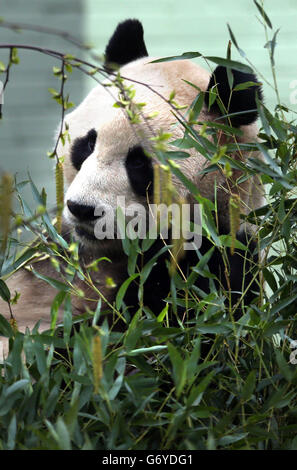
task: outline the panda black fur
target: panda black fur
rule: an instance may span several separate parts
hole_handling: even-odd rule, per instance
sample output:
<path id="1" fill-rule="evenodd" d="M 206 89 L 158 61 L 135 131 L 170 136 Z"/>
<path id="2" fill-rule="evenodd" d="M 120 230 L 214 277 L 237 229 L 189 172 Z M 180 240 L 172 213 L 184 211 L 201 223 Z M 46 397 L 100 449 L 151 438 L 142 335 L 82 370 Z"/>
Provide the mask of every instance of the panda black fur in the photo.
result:
<path id="1" fill-rule="evenodd" d="M 103 262 L 95 282 L 108 301 L 113 303 L 117 289 L 106 289 L 105 277 L 112 277 L 118 288 L 127 277 L 127 259 L 122 250 L 121 240 L 95 241 L 92 232 L 95 220 L 94 209 L 99 198 L 114 208 L 115 195 L 123 195 L 133 202 L 145 203 L 148 191 L 152 195 L 153 185 L 153 166 L 156 160 L 147 158 L 146 152 L 151 133 L 139 125 L 131 125 L 123 110 L 112 106 L 116 100 L 112 87 L 107 90 L 99 84 L 74 111 L 66 116 L 71 142 L 58 147 L 59 156 L 65 159 L 65 171 L 68 187 L 65 198 L 64 223 L 67 231 L 72 229 L 81 244 L 80 250 L 82 264 L 103 256 L 108 256 L 113 263 Z M 200 120 L 218 119 L 221 111 L 215 103 L 208 109 L 208 92 L 215 85 L 221 99 L 230 114 L 246 111 L 247 113 L 231 116 L 232 126 L 241 128 L 243 132 L 240 142 L 257 141 L 256 112 L 256 94 L 262 98 L 260 87 L 256 86 L 234 93 L 229 102 L 230 90 L 226 69 L 218 65 L 212 75 L 197 65 L 187 60 L 161 63 L 150 63 L 143 37 L 142 25 L 136 20 L 128 20 L 119 25 L 106 47 L 106 70 L 111 71 L 115 64 L 121 65 L 121 73 L 128 83 L 131 78 L 136 90 L 136 102 L 146 102 L 145 113 L 159 111 L 159 115 L 151 124 L 157 130 L 161 128 L 168 132 L 173 121 L 170 106 L 158 96 L 163 94 L 167 100 L 173 88 L 176 93 L 176 99 L 180 104 L 190 106 L 197 92 L 182 79 L 192 82 L 206 93 L 206 103 L 201 113 Z M 22 294 L 19 303 L 12 309 L 21 330 L 32 326 L 41 318 L 41 329 L 49 328 L 50 321 L 50 306 L 56 291 L 26 271 L 21 270 L 7 282 L 12 292 L 17 289 Z M 219 224 L 221 234 L 229 234 L 229 194 L 225 185 L 225 177 L 217 171 L 199 177 L 199 171 L 205 167 L 206 159 L 190 148 L 191 157 L 181 163 L 183 173 L 194 182 L 203 196 L 214 199 L 215 180 L 217 185 Z M 164 306 L 164 301 L 170 290 L 170 280 L 166 263 L 167 258 L 164 254 L 154 267 L 145 285 L 144 302 L 156 315 Z M 245 300 L 246 305 L 251 302 L 257 290 L 257 281 L 252 282 L 251 263 L 243 261 L 243 253 L 236 249 L 236 254 L 229 256 L 229 276 L 232 292 L 232 301 L 236 302 L 243 291 L 250 284 Z M 261 183 L 255 178 L 233 186 L 243 202 L 242 211 L 246 213 L 262 204 Z M 225 278 L 225 266 L 217 248 L 208 264 L 211 272 L 219 277 L 224 287 L 228 289 L 228 284 Z M 251 229 L 247 227 L 239 232 L 238 239 L 249 246 L 249 251 L 258 262 Z M 198 260 L 196 251 L 189 251 L 179 263 L 186 275 Z M 137 286 L 132 284 L 125 298 L 126 305 L 138 308 Z M 37 271 L 52 277 L 59 276 L 47 261 L 41 261 L 34 266 Z M 257 82 L 256 76 L 233 71 L 234 85 L 248 81 Z M 176 178 L 174 185 L 180 195 L 193 204 L 193 198 Z M 84 300 L 73 298 L 74 313 L 84 312 L 85 307 Z M 200 276 L 196 283 L 201 291 L 209 292 L 208 280 Z M 145 261 L 151 258 L 161 247 L 159 239 L 145 255 Z M 212 247 L 207 239 L 203 239 L 200 254 L 204 254 Z M 176 125 L 172 131 L 176 139 L 182 137 L 184 131 Z M 234 170 L 234 181 L 240 176 L 240 172 Z M 247 273 L 242 287 L 243 270 Z M 239 159 L 249 158 L 247 153 Z M 7 307 L 2 303 L 1 312 Z"/>

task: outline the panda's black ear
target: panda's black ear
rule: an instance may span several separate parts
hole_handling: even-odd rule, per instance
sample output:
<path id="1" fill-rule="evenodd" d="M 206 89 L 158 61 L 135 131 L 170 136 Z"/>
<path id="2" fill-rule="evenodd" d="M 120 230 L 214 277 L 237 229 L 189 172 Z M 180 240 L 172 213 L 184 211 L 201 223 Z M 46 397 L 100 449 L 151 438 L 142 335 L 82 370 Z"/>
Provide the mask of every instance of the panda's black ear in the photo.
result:
<path id="1" fill-rule="evenodd" d="M 253 73 L 247 73 L 232 69 L 231 72 L 233 76 L 232 93 L 230 88 L 226 66 L 217 66 L 211 76 L 205 97 L 206 105 L 209 106 L 210 90 L 214 87 L 216 87 L 217 95 L 215 102 L 211 105 L 210 110 L 215 113 L 222 114 L 222 108 L 226 110 L 225 114 L 230 114 L 241 113 L 230 117 L 231 123 L 233 127 L 237 127 L 250 124 L 256 121 L 258 117 L 256 99 L 256 95 L 261 100 L 263 99 L 261 87 L 256 77 Z M 252 82 L 257 84 L 257 85 L 246 87 L 248 88 L 234 90 L 237 86 L 247 82 Z M 219 107 L 219 102 L 223 106 Z"/>
<path id="2" fill-rule="evenodd" d="M 141 22 L 135 19 L 129 19 L 117 25 L 118 26 L 110 39 L 105 51 L 105 65 L 111 64 L 124 65 L 137 59 L 148 55 L 143 36 L 143 28 Z"/>

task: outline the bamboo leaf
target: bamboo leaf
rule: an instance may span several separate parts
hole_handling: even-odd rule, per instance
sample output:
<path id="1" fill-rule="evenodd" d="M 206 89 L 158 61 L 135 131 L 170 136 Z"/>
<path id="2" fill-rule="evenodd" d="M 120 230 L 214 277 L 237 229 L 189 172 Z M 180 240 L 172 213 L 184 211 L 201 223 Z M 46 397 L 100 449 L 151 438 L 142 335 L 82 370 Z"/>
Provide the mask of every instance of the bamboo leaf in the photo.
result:
<path id="1" fill-rule="evenodd" d="M 241 391 L 241 396 L 244 401 L 249 401 L 255 389 L 256 385 L 256 371 L 254 370 L 252 370 L 247 377 L 244 385 Z"/>
<path id="2" fill-rule="evenodd" d="M 219 65 L 242 72 L 247 73 L 253 73 L 253 69 L 249 66 L 240 62 L 218 57 L 212 56 L 207 56 L 204 58 Z"/>
<path id="3" fill-rule="evenodd" d="M 172 61 L 190 59 L 191 59 L 203 56 L 202 55 L 202 54 L 198 52 L 187 52 L 185 53 L 181 54 L 183 55 L 167 57 L 155 60 L 150 62 L 151 63 L 159 63 Z"/>
<path id="4" fill-rule="evenodd" d="M 272 24 L 268 16 L 264 10 L 263 6 L 259 5 L 259 3 L 255 0 L 254 1 L 254 2 L 258 9 L 262 17 L 266 23 L 269 27 L 271 30 L 272 28 Z"/>
<path id="5" fill-rule="evenodd" d="M 1 279 L 0 280 L 0 295 L 5 302 L 10 302 L 11 298 L 11 294 L 9 289 L 6 283 Z"/>
<path id="6" fill-rule="evenodd" d="M 118 311 L 120 309 L 122 305 L 123 299 L 127 290 L 129 286 L 139 275 L 138 273 L 135 273 L 127 279 L 126 280 L 121 286 L 117 293 L 116 300 L 116 307 Z"/>

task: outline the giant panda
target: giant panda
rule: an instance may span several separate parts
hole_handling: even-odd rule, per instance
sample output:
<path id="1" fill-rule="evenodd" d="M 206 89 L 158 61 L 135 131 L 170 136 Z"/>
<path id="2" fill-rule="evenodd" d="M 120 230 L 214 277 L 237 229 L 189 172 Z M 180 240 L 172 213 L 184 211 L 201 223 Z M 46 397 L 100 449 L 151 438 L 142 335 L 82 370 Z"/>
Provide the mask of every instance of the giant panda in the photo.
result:
<path id="1" fill-rule="evenodd" d="M 109 306 L 113 303 L 118 289 L 127 277 L 127 257 L 123 251 L 121 239 L 98 240 L 94 235 L 94 226 L 102 214 L 95 215 L 95 208 L 101 205 L 111 209 L 111 214 L 115 214 L 117 196 L 125 197 L 127 205 L 135 203 L 147 206 L 154 184 L 154 167 L 159 161 L 151 154 L 150 139 L 161 129 L 172 134 L 172 141 L 183 138 L 184 130 L 174 117 L 169 101 L 170 93 L 175 92 L 175 100 L 179 105 L 189 107 L 197 95 L 197 88 L 205 92 L 205 101 L 199 117 L 200 122 L 219 120 L 223 112 L 217 102 L 209 103 L 210 92 L 215 85 L 221 101 L 228 110 L 233 128 L 243 131 L 237 142 L 257 142 L 257 126 L 256 95 L 262 100 L 262 93 L 259 85 L 237 91 L 231 94 L 227 70 L 222 66 L 218 66 L 211 72 L 190 60 L 177 60 L 165 62 L 157 62 L 148 55 L 143 36 L 143 29 L 140 21 L 131 19 L 118 25 L 105 50 L 105 72 L 108 77 L 105 82 L 94 87 L 81 104 L 66 116 L 65 121 L 69 135 L 64 145 L 60 142 L 58 148 L 59 157 L 64 159 L 64 171 L 66 179 L 65 204 L 63 215 L 64 235 L 74 237 L 80 243 L 80 262 L 86 265 L 95 258 L 108 257 L 110 261 L 101 261 L 99 272 L 95 273 L 95 283 Z M 256 177 L 236 183 L 241 174 L 240 170 L 233 170 L 233 176 L 227 183 L 225 175 L 218 170 L 202 175 L 201 171 L 207 167 L 208 162 L 197 150 L 190 148 L 190 157 L 178 161 L 179 169 L 195 186 L 203 197 L 215 200 L 218 208 L 218 226 L 221 234 L 228 234 L 230 230 L 229 215 L 229 201 L 231 192 L 240 195 L 242 213 L 246 214 L 262 205 L 263 196 L 260 180 Z M 41 331 L 49 328 L 51 303 L 57 291 L 41 279 L 34 276 L 30 270 L 21 269 L 6 282 L 12 293 L 16 290 L 21 293 L 18 303 L 11 308 L 21 332 L 27 327 L 32 328 L 38 320 Z M 245 260 L 244 253 L 237 249 L 234 255 L 229 254 L 229 285 L 226 284 L 224 265 L 219 250 L 215 250 L 208 264 L 210 271 L 220 278 L 223 285 L 234 292 L 234 302 L 249 284 L 245 302 L 250 303 L 257 292 L 257 283 L 252 281 L 251 272 L 246 277 L 246 284 L 242 286 L 243 270 L 248 272 L 252 266 Z M 159 258 L 146 282 L 144 292 L 144 303 L 157 315 L 164 306 L 164 300 L 171 289 L 166 253 Z M 140 121 L 132 125 L 125 109 L 114 104 L 118 102 L 119 91 L 112 83 L 118 73 L 116 66 L 127 87 L 133 85 L 136 103 L 145 103 Z M 185 252 L 180 261 L 181 268 L 187 275 L 202 255 L 210 249 L 211 243 L 204 237 L 198 254 L 194 251 Z M 257 264 L 252 228 L 243 223 L 238 233 L 238 240 L 249 246 L 251 255 Z M 59 274 L 47 259 L 34 263 L 34 270 L 46 276 L 59 278 Z M 233 87 L 246 82 L 259 83 L 254 75 L 233 70 Z M 135 281 L 127 291 L 125 302 L 132 310 L 138 307 L 137 286 Z M 173 184 L 176 191 L 184 200 L 193 204 L 193 197 L 180 180 L 173 176 Z M 86 299 L 73 296 L 73 313 L 83 313 L 86 308 Z M 201 292 L 209 292 L 208 278 L 198 277 L 196 283 Z M 147 260 L 160 249 L 157 241 L 146 254 Z M 0 312 L 9 318 L 9 310 L 4 302 L 0 300 Z M 242 152 L 234 157 L 244 162 L 250 157 L 250 152 Z M 81 286 L 85 291 L 85 298 L 92 298 L 91 305 L 95 305 L 97 300 L 85 287 Z M 106 278 L 113 278 L 113 287 L 106 285 Z M 148 121 L 147 117 L 157 111 L 158 115 Z M 255 151 L 252 156 L 262 158 Z M 221 134 L 222 143 L 227 138 Z"/>

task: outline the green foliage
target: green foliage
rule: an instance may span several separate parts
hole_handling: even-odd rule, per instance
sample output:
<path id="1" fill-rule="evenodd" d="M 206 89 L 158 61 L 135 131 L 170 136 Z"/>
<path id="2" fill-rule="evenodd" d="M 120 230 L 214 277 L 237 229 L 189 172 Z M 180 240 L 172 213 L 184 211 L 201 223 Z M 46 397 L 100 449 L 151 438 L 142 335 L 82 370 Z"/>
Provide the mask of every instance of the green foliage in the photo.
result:
<path id="1" fill-rule="evenodd" d="M 143 305 L 143 292 L 147 278 L 158 258 L 173 247 L 165 246 L 140 269 L 135 261 L 150 248 L 150 240 L 123 240 L 123 248 L 128 257 L 127 278 L 119 288 L 114 304 L 102 308 L 103 296 L 92 282 L 92 272 L 100 268 L 101 259 L 95 261 L 86 269 L 80 267 L 77 244 L 63 239 L 56 229 L 46 209 L 46 194 L 39 191 L 31 180 L 15 184 L 21 213 L 13 215 L 10 225 L 13 231 L 22 226 L 38 235 L 34 243 L 22 249 L 13 232 L 1 260 L 0 296 L 13 307 L 13 299 L 4 279 L 40 254 L 48 257 L 58 272 L 62 262 L 67 267 L 63 282 L 34 272 L 57 291 L 50 313 L 51 329 L 40 333 L 37 325 L 31 332 L 19 333 L 15 324 L 0 314 L 0 335 L 9 340 L 9 355 L 0 366 L 0 449 L 190 449 L 296 449 L 297 381 L 297 365 L 290 361 L 291 345 L 296 338 L 297 273 L 297 222 L 296 173 L 297 127 L 290 120 L 289 111 L 278 103 L 272 112 L 258 101 L 261 143 L 231 143 L 221 146 L 216 137 L 219 129 L 232 137 L 240 133 L 226 124 L 206 122 L 199 133 L 196 126 L 203 103 L 203 94 L 197 89 L 197 96 L 189 110 L 182 115 L 171 94 L 168 101 L 184 131 L 183 139 L 174 142 L 177 151 L 168 151 L 167 145 L 170 134 L 160 132 L 154 139 L 155 149 L 162 165 L 184 184 L 203 209 L 203 234 L 214 246 L 197 263 L 185 279 L 177 269 L 172 275 L 170 291 L 161 312 L 152 312 Z M 250 306 L 242 305 L 244 315 L 235 321 L 235 308 L 227 304 L 228 292 L 217 288 L 207 265 L 215 245 L 224 253 L 227 247 L 246 249 L 230 234 L 219 237 L 216 221 L 216 203 L 205 199 L 180 170 L 178 160 L 187 158 L 190 147 L 196 149 L 211 163 L 201 173 L 220 170 L 228 179 L 234 170 L 241 170 L 241 182 L 256 175 L 260 177 L 268 197 L 265 205 L 246 216 L 246 220 L 256 225 L 258 246 L 263 252 L 262 259 L 253 267 L 255 276 L 260 272 L 263 277 L 259 298 Z M 97 294 L 97 305 L 80 316 L 72 316 L 71 296 L 82 296 L 83 292 L 73 284 L 75 274 Z M 125 108 L 132 122 L 137 124 L 143 105 L 132 104 L 133 92 L 117 77 L 120 94 L 117 106 Z M 125 293 L 130 284 L 137 282 L 139 286 L 139 308 L 133 318 L 124 302 Z M 250 159 L 244 164 L 232 157 L 234 150 L 261 150 L 265 160 Z M 210 61 L 245 71 L 251 67 L 228 58 L 205 57 Z M 27 206 L 20 193 L 21 187 L 27 184 L 31 187 L 37 206 L 35 211 Z M 211 292 L 206 294 L 194 284 L 201 274 L 210 280 Z M 70 104 L 61 91 L 50 90 L 56 102 L 66 109 Z M 260 4 L 254 1 L 266 26 L 273 29 L 269 18 Z M 273 66 L 276 32 L 267 47 Z M 229 26 L 231 40 L 241 56 L 245 56 Z M 55 67 L 54 74 L 64 81 L 64 67 Z M 63 322 L 58 325 L 57 312 L 62 304 L 64 309 Z M 181 58 L 201 57 L 200 53 L 187 52 Z M 68 61 L 65 67 L 70 74 L 72 57 L 62 56 Z M 116 327 L 120 317 L 126 326 L 121 332 Z M 183 307 L 183 318 L 177 318 L 177 307 Z M 14 50 L 12 63 L 17 63 L 18 58 Z M 248 81 L 245 87 L 254 86 Z"/>

